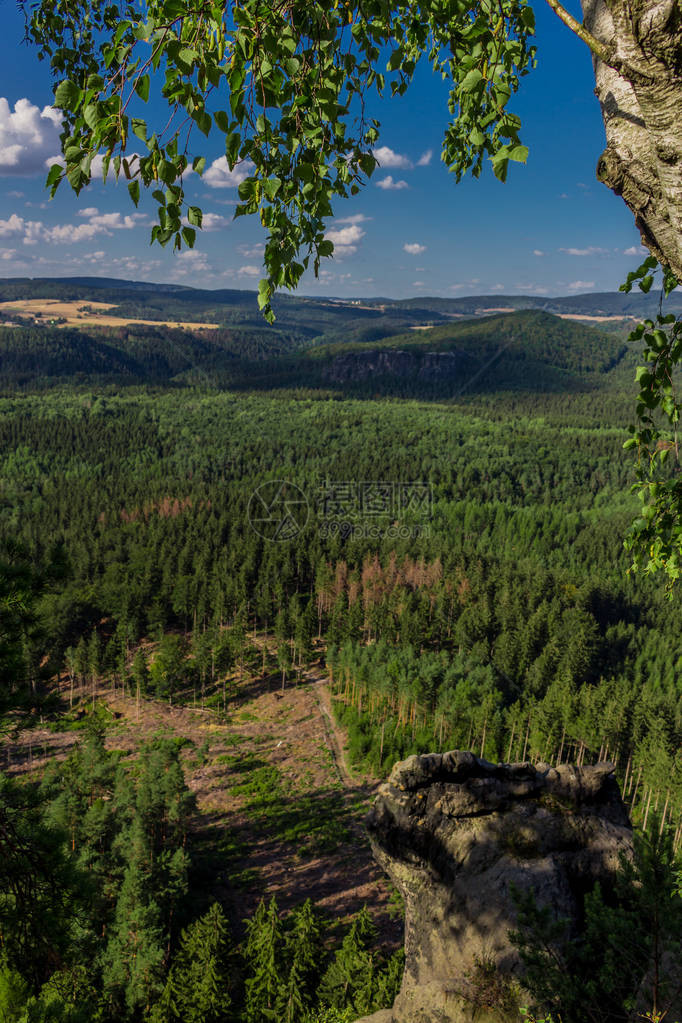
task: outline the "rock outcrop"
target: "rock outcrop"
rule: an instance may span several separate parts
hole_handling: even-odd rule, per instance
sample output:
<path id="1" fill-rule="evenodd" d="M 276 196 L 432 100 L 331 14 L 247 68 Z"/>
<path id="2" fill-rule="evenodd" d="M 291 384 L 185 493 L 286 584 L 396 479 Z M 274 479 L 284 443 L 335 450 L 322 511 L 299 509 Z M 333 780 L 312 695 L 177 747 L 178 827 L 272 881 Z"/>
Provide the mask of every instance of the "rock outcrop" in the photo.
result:
<path id="1" fill-rule="evenodd" d="M 416 379 L 424 381 L 437 381 L 447 379 L 454 379 L 470 373 L 476 364 L 467 354 L 451 352 L 412 352 L 394 349 L 380 350 L 373 349 L 364 351 L 356 351 L 336 356 L 325 370 L 325 375 L 328 379 L 338 383 L 362 381 L 372 378 L 392 377 Z"/>
<path id="2" fill-rule="evenodd" d="M 464 751 L 411 757 L 395 765 L 387 783 L 382 786 L 367 821 L 375 856 L 404 896 L 406 965 L 402 987 L 392 1009 L 371 1016 L 363 1023 L 518 1023 L 520 960 L 507 934 L 516 924 L 511 888 L 533 891 L 538 902 L 551 907 L 558 917 L 577 919 L 583 894 L 598 880 L 606 881 L 618 864 L 620 853 L 632 851 L 632 830 L 610 763 L 581 768 L 524 763 L 495 765 Z"/>

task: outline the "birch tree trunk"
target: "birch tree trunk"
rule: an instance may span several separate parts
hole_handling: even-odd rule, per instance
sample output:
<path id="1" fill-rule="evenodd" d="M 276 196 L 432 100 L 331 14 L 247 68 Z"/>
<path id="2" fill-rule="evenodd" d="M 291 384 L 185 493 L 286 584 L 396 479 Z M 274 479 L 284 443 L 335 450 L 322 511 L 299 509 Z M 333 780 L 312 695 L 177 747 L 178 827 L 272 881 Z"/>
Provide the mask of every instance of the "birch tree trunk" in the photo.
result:
<path id="1" fill-rule="evenodd" d="M 677 0 L 583 0 L 584 28 L 604 46 L 607 60 L 593 53 L 596 87 L 605 127 L 607 145 L 598 162 L 597 178 L 624 200 L 633 213 L 643 243 L 662 264 L 669 266 L 678 279 L 682 281 L 682 10 Z"/>

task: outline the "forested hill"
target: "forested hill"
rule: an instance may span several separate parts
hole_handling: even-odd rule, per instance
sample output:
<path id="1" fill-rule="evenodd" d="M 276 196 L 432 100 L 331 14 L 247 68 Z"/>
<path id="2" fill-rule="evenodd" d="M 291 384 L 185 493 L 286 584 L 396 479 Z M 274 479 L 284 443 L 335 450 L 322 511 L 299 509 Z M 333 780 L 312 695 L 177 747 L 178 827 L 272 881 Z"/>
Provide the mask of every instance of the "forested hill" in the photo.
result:
<path id="1" fill-rule="evenodd" d="M 382 340 L 371 346 L 353 343 L 322 346 L 308 352 L 309 359 L 320 363 L 324 377 L 338 383 L 369 381 L 375 386 L 377 378 L 410 380 L 418 386 L 437 385 L 440 392 L 518 387 L 522 389 L 565 389 L 604 385 L 606 375 L 621 363 L 628 353 L 628 347 L 621 337 L 540 311 L 505 314 L 444 324 L 430 329 L 408 331 Z"/>
<path id="2" fill-rule="evenodd" d="M 108 384 L 122 386 L 146 383 L 256 389 L 308 388 L 344 393 L 370 391 L 389 395 L 446 398 L 461 393 L 513 388 L 560 391 L 609 386 L 611 371 L 622 363 L 628 348 L 620 335 L 532 310 L 439 324 L 436 328 L 416 329 L 414 325 L 395 332 L 395 319 L 369 330 L 350 321 L 346 329 L 337 323 L 317 340 L 326 342 L 312 346 L 303 326 L 236 325 L 207 330 L 191 330 L 160 323 L 129 323 L 119 326 L 60 326 L 37 322 L 0 328 L 0 386 L 4 389 L 41 387 L 59 382 Z"/>

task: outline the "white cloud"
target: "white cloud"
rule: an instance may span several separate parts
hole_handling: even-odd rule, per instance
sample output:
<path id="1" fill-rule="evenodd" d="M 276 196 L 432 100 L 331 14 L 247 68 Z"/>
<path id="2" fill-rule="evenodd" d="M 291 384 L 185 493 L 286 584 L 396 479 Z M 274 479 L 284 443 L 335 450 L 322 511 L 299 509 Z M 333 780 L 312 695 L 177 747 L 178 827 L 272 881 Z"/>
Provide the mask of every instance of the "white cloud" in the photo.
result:
<path id="1" fill-rule="evenodd" d="M 417 280 L 419 281 L 414 281 L 411 286 L 421 288 L 426 286 L 425 282 L 421 281 Z"/>
<path id="2" fill-rule="evenodd" d="M 147 215 L 140 213 L 135 213 L 123 216 L 117 211 L 110 213 L 102 213 L 96 212 L 89 217 L 89 226 L 95 227 L 98 232 L 107 232 L 111 230 L 130 230 L 148 221 Z"/>
<path id="3" fill-rule="evenodd" d="M 7 220 L 0 220 L 0 237 L 6 237 L 10 235 L 19 233 L 23 230 L 24 220 L 16 214 L 12 214 Z"/>
<path id="4" fill-rule="evenodd" d="M 244 265 L 239 268 L 237 272 L 238 276 L 244 276 L 252 278 L 260 277 L 262 272 L 260 268 L 254 265 Z"/>
<path id="5" fill-rule="evenodd" d="M 24 245 L 33 245 L 42 242 L 65 244 L 91 239 L 104 230 L 93 223 L 75 225 L 65 224 L 48 228 L 40 222 L 31 222 L 26 225 L 27 229 L 24 238 Z"/>
<path id="6" fill-rule="evenodd" d="M 342 218 L 336 218 L 335 223 L 338 224 L 358 224 L 370 221 L 374 219 L 362 213 L 358 213 Z"/>
<path id="7" fill-rule="evenodd" d="M 505 290 L 505 285 L 501 283 L 495 283 L 490 290 L 493 292 L 501 292 Z"/>
<path id="8" fill-rule="evenodd" d="M 402 250 L 411 255 L 420 255 L 425 252 L 427 247 L 418 243 L 405 243 Z"/>
<path id="9" fill-rule="evenodd" d="M 245 244 L 238 246 L 237 251 L 242 255 L 249 258 L 253 258 L 262 257 L 264 252 L 264 243 L 258 243 L 251 245 Z"/>
<path id="10" fill-rule="evenodd" d="M 204 173 L 202 179 L 205 184 L 212 188 L 236 188 L 255 170 L 255 165 L 250 161 L 241 161 L 230 171 L 226 157 L 222 156 L 214 161 Z"/>
<path id="11" fill-rule="evenodd" d="M 601 256 L 609 254 L 609 250 L 601 247 L 593 246 L 589 246 L 584 248 L 569 248 L 561 247 L 559 251 L 572 256 L 576 256 L 580 257 L 597 255 Z"/>
<path id="12" fill-rule="evenodd" d="M 179 276 L 194 273 L 205 273 L 210 271 L 210 267 L 207 258 L 205 254 L 195 249 L 184 250 L 175 257 L 175 265 L 172 272 L 174 276 Z"/>
<path id="13" fill-rule="evenodd" d="M 396 152 L 386 145 L 373 150 L 373 154 L 381 167 L 388 167 L 408 169 L 413 167 L 412 162 L 405 156 Z"/>
<path id="14" fill-rule="evenodd" d="M 353 224 L 346 227 L 329 230 L 324 237 L 335 245 L 340 245 L 345 246 L 357 243 L 364 237 L 365 231 L 356 224 Z"/>
<path id="15" fill-rule="evenodd" d="M 46 106 L 42 111 L 25 97 L 16 102 L 12 112 L 6 98 L 0 96 L 0 176 L 23 176 L 37 174 L 43 172 L 47 155 L 58 147 L 61 121 L 61 114 L 52 107 Z"/>
<path id="16" fill-rule="evenodd" d="M 334 228 L 326 233 L 325 238 L 334 244 L 334 255 L 339 258 L 342 258 L 353 255 L 357 250 L 357 245 L 365 235 L 365 232 L 356 222 L 347 226 L 338 228 Z"/>
<path id="17" fill-rule="evenodd" d="M 541 257 L 545 255 L 544 251 L 538 249 L 534 249 L 533 251 L 533 255 L 537 257 Z"/>
<path id="18" fill-rule="evenodd" d="M 469 288 L 476 285 L 480 284 L 480 278 L 473 278 L 464 282 L 460 282 L 449 286 L 449 290 L 456 291 L 465 288 Z"/>
<path id="19" fill-rule="evenodd" d="M 547 294 L 549 290 L 548 288 L 537 284 L 533 282 L 529 282 L 517 282 L 514 286 L 515 290 L 523 294 L 534 294 L 543 295 Z"/>
<path id="20" fill-rule="evenodd" d="M 587 290 L 591 289 L 595 287 L 595 281 L 588 281 L 576 280 L 578 281 L 571 282 L 568 286 L 569 290 L 577 291 L 582 290 Z"/>
<path id="21" fill-rule="evenodd" d="M 100 213 L 96 207 L 87 207 L 78 214 L 88 222 L 77 224 L 45 225 L 42 221 L 26 220 L 14 213 L 6 220 L 0 220 L 0 237 L 23 236 L 23 243 L 28 246 L 46 243 L 68 244 L 91 239 L 99 234 L 110 235 L 113 230 L 131 230 L 148 220 L 145 214 L 135 214 L 122 216 L 120 212 L 108 213 Z"/>
<path id="22" fill-rule="evenodd" d="M 214 231 L 223 229 L 229 226 L 231 219 L 218 214 L 208 212 L 203 214 L 202 223 L 202 230 L 207 231 Z"/>
<path id="23" fill-rule="evenodd" d="M 415 165 L 418 167 L 428 166 L 430 163 L 434 152 L 430 149 L 428 149 L 420 156 Z"/>
<path id="24" fill-rule="evenodd" d="M 649 251 L 639 244 L 639 246 L 633 245 L 623 251 L 623 255 L 627 256 L 631 256 L 646 255 Z"/>
<path id="25" fill-rule="evenodd" d="M 397 180 L 396 182 L 390 174 L 387 177 L 376 182 L 376 186 L 384 190 L 400 190 L 409 188 L 408 183 L 404 180 Z"/>

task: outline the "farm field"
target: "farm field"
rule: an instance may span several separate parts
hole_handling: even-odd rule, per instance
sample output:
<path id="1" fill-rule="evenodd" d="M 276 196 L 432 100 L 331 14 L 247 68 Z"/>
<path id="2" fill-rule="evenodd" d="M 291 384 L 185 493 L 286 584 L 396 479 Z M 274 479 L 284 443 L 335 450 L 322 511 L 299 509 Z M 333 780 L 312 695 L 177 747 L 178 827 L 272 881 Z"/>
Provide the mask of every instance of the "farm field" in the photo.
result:
<path id="1" fill-rule="evenodd" d="M 113 328 L 129 326 L 133 324 L 161 326 L 171 329 L 180 329 L 190 331 L 217 329 L 218 324 L 175 320 L 164 320 L 158 321 L 111 315 L 108 311 L 117 307 L 112 303 L 92 301 L 84 302 L 49 299 L 20 299 L 20 300 L 0 302 L 0 313 L 9 312 L 31 317 L 47 325 L 66 327 L 89 327 L 96 326 Z"/>

